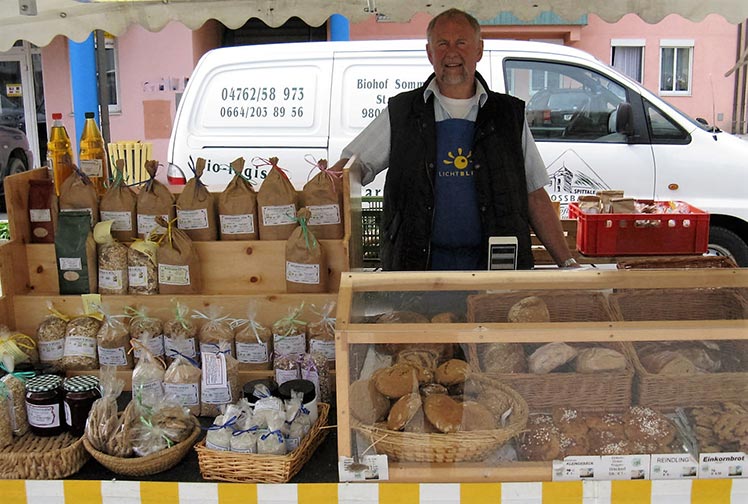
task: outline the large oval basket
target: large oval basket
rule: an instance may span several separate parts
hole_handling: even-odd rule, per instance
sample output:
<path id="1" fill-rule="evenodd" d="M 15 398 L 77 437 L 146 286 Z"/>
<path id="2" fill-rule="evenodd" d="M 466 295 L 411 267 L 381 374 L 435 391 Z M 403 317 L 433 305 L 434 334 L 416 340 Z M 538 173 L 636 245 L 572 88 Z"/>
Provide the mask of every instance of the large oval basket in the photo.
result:
<path id="1" fill-rule="evenodd" d="M 193 431 L 187 439 L 167 449 L 142 457 L 115 457 L 96 450 L 84 435 L 83 440 L 86 451 L 104 467 L 117 474 L 136 477 L 156 474 L 167 470 L 173 467 L 182 460 L 193 446 L 201 433 L 199 424 L 193 416 L 194 424 Z"/>
<path id="2" fill-rule="evenodd" d="M 447 434 L 439 433 L 419 433 L 395 431 L 368 425 L 354 424 L 353 428 L 365 436 L 373 446 L 374 452 L 388 455 L 392 460 L 417 462 L 444 463 L 475 461 L 483 460 L 492 452 L 504 444 L 524 429 L 528 419 L 528 408 L 526 402 L 515 390 L 496 380 L 481 374 L 475 374 L 470 377 L 485 386 L 505 392 L 512 400 L 512 412 L 505 427 L 493 430 L 465 431 Z"/>

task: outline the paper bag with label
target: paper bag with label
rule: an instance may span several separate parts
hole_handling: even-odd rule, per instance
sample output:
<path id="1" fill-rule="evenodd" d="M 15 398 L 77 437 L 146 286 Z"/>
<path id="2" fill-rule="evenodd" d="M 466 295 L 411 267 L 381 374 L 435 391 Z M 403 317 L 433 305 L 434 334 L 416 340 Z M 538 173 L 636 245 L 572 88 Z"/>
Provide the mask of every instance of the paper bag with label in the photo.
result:
<path id="1" fill-rule="evenodd" d="M 174 221 L 167 222 L 161 217 L 157 217 L 156 223 L 165 228 L 166 232 L 157 253 L 159 294 L 190 294 L 201 293 L 201 271 L 199 258 L 191 240 L 184 232 L 176 227 Z"/>
<path id="2" fill-rule="evenodd" d="M 29 216 L 31 228 L 31 243 L 54 243 L 55 231 L 57 227 L 57 221 L 59 210 L 59 205 L 58 198 L 55 191 L 53 181 L 49 179 L 42 180 L 30 180 L 28 200 Z"/>
<path id="3" fill-rule="evenodd" d="M 118 159 L 116 163 L 114 178 L 110 186 L 102 197 L 100 203 L 100 217 L 102 221 L 112 220 L 111 234 L 118 242 L 127 242 L 132 240 L 137 236 L 136 221 L 136 195 L 126 184 L 123 174 L 124 168 L 124 159 Z"/>
<path id="4" fill-rule="evenodd" d="M 87 175 L 74 166 L 73 174 L 64 181 L 60 188 L 59 204 L 61 213 L 74 210 L 83 210 L 89 213 L 89 226 L 92 228 L 99 220 L 99 199 L 95 187 Z"/>
<path id="5" fill-rule="evenodd" d="M 311 293 L 320 292 L 327 292 L 328 274 L 326 255 L 321 244 L 307 226 L 310 215 L 309 209 L 303 208 L 298 211 L 297 219 L 298 225 L 286 243 L 286 266 L 285 271 L 287 292 Z"/>
<path id="6" fill-rule="evenodd" d="M 220 240 L 258 240 L 257 209 L 257 194 L 252 186 L 251 181 L 242 175 L 242 171 L 244 164 L 244 158 L 239 157 L 231 163 L 231 169 L 236 173 L 225 189 L 218 197 L 219 234 Z"/>
<path id="7" fill-rule="evenodd" d="M 296 218 L 298 203 L 298 195 L 287 175 L 278 165 L 278 158 L 273 157 L 266 161 L 260 161 L 270 165 L 271 169 L 261 186 L 257 198 L 260 233 L 260 240 L 287 240 L 297 225 Z"/>
<path id="8" fill-rule="evenodd" d="M 55 246 L 60 294 L 80 294 L 97 293 L 96 246 L 90 226 L 90 214 L 84 210 L 61 212 L 58 223 L 58 228 L 55 238 Z"/>
<path id="9" fill-rule="evenodd" d="M 158 168 L 158 161 L 154 160 L 145 161 L 145 168 L 150 178 L 141 189 L 137 195 L 137 236 L 141 238 L 145 239 L 154 228 L 160 233 L 164 233 L 165 229 L 156 225 L 155 220 L 156 216 L 161 216 L 166 221 L 170 222 L 176 218 L 175 201 L 174 196 L 164 184 L 155 179 Z"/>
<path id="10" fill-rule="evenodd" d="M 205 168 L 206 160 L 198 157 L 195 168 L 194 177 L 188 181 L 177 200 L 177 227 L 184 232 L 194 241 L 216 241 L 218 237 L 216 221 L 217 206 L 216 198 L 200 180 Z"/>
<path id="11" fill-rule="evenodd" d="M 328 168 L 327 160 L 322 159 L 314 165 L 320 171 L 314 177 L 305 184 L 301 196 L 302 200 L 301 204 L 310 210 L 311 217 L 308 223 L 309 228 L 318 239 L 342 239 L 344 235 L 344 229 L 342 215 L 343 204 L 342 185 L 342 171 Z"/>
<path id="12" fill-rule="evenodd" d="M 98 260 L 98 281 L 100 294 L 124 295 L 128 293 L 128 265 L 127 260 L 128 246 L 119 242 L 113 237 L 112 228 L 114 221 L 108 220 L 97 223 L 93 232 L 94 239 L 98 246 L 97 254 Z"/>

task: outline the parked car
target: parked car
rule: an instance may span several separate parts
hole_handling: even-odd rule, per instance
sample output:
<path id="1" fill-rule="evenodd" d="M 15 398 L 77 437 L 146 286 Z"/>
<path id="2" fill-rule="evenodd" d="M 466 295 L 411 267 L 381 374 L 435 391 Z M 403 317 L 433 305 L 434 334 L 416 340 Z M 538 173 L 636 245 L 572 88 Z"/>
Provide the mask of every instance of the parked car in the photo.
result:
<path id="1" fill-rule="evenodd" d="M 6 176 L 27 171 L 32 164 L 33 160 L 33 155 L 29 148 L 29 143 L 25 134 L 19 129 L 4 126 L 0 126 L 0 210 L 4 211 L 6 210 L 4 186 L 3 181 Z"/>

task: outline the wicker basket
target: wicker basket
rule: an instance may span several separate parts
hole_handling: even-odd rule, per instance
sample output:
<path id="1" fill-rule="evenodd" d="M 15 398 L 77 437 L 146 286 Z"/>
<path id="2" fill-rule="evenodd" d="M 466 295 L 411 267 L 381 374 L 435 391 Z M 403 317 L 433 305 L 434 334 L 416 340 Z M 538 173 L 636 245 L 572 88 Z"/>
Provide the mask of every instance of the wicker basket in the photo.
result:
<path id="1" fill-rule="evenodd" d="M 748 306 L 744 297 L 738 289 L 656 289 L 618 292 L 611 295 L 611 307 L 626 321 L 661 320 L 669 321 L 688 320 L 742 320 L 748 318 Z M 634 401 L 638 404 L 658 409 L 670 411 L 677 407 L 702 405 L 728 401 L 744 401 L 748 394 L 748 372 L 728 372 L 700 373 L 692 375 L 662 375 L 651 373 L 643 366 L 636 351 L 635 343 L 627 348 L 629 357 L 635 369 L 634 386 Z M 717 341 L 724 356 L 736 357 L 744 362 L 748 356 L 745 341 Z"/>
<path id="2" fill-rule="evenodd" d="M 183 441 L 167 449 L 142 457 L 116 457 L 96 450 L 84 436 L 83 441 L 85 448 L 91 456 L 103 466 L 116 474 L 136 477 L 152 475 L 168 470 L 180 462 L 194 445 L 201 432 L 199 423 L 195 419 L 193 430 L 189 437 Z"/>
<path id="3" fill-rule="evenodd" d="M 519 373 L 487 373 L 488 375 L 505 383 L 522 395 L 531 411 L 548 411 L 558 406 L 588 411 L 625 411 L 630 407 L 632 398 L 633 366 L 629 364 L 623 371 L 592 373 L 556 372 L 545 374 Z M 572 291 L 550 291 L 495 293 L 475 295 L 468 298 L 468 321 L 473 322 L 507 322 L 508 311 L 515 303 L 528 296 L 538 296 L 546 302 L 552 322 L 595 322 L 615 320 L 615 315 L 602 292 Z M 467 348 L 469 361 L 473 369 L 480 369 L 478 345 L 470 343 Z M 607 345 L 623 353 L 623 344 Z"/>
<path id="4" fill-rule="evenodd" d="M 483 460 L 525 428 L 529 413 L 524 398 L 514 390 L 498 381 L 484 375 L 476 374 L 470 377 L 490 387 L 506 392 L 513 400 L 513 411 L 509 418 L 509 424 L 500 429 L 481 431 L 466 431 L 446 434 L 438 433 L 418 433 L 395 431 L 362 424 L 354 424 L 353 428 L 367 438 L 377 453 L 388 455 L 392 460 L 435 463 L 451 463 Z"/>
<path id="5" fill-rule="evenodd" d="M 0 450 L 0 479 L 61 479 L 74 474 L 80 470 L 90 457 L 84 448 L 82 439 L 75 437 L 68 433 L 50 437 L 42 437 L 29 433 L 17 439 L 14 443 Z"/>
<path id="6" fill-rule="evenodd" d="M 299 472 L 322 442 L 327 434 L 327 430 L 322 428 L 326 425 L 330 406 L 325 403 L 318 403 L 318 419 L 296 449 L 285 455 L 255 454 L 247 454 L 224 451 L 218 451 L 207 448 L 204 440 L 194 446 L 197 452 L 201 476 L 205 479 L 233 482 L 287 483 Z"/>

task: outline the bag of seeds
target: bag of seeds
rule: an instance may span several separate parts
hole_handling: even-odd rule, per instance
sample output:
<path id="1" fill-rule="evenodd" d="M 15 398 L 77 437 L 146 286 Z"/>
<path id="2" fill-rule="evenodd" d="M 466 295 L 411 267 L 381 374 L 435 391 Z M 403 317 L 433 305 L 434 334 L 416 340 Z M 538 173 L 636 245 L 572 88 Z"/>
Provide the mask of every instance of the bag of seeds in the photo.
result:
<path id="1" fill-rule="evenodd" d="M 32 243 L 54 243 L 54 239 L 59 210 L 59 202 L 55 190 L 53 181 L 49 179 L 42 180 L 29 180 L 28 206 L 29 210 L 29 219 L 31 226 L 31 234 L 30 239 Z"/>
<path id="2" fill-rule="evenodd" d="M 76 317 L 69 321 L 66 326 L 63 357 L 61 362 L 63 370 L 93 370 L 99 367 L 97 348 L 97 335 L 101 325 L 101 321 L 91 316 L 85 315 Z"/>
<path id="3" fill-rule="evenodd" d="M 97 261 L 96 245 L 91 231 L 90 216 L 86 211 L 70 211 L 59 214 L 58 229 L 55 235 L 55 246 L 60 294 L 85 294 L 97 292 L 97 273 L 96 269 Z M 66 181 L 74 178 L 70 176 Z"/>
<path id="4" fill-rule="evenodd" d="M 331 316 L 335 308 L 335 301 L 330 301 L 323 306 L 320 311 L 312 304 L 311 311 L 319 316 L 319 320 L 307 323 L 307 337 L 309 344 L 309 353 L 319 352 L 324 355 L 327 360 L 328 368 L 334 369 L 335 361 L 335 325 L 336 321 L 335 317 Z"/>
<path id="5" fill-rule="evenodd" d="M 0 449 L 5 448 L 13 443 L 13 431 L 11 419 L 11 414 L 12 408 L 10 404 L 10 393 L 3 381 L 0 381 Z"/>
<path id="6" fill-rule="evenodd" d="M 188 409 L 190 413 L 196 416 L 200 416 L 200 395 L 201 371 L 198 363 L 192 359 L 179 355 L 171 362 L 164 375 L 163 385 L 165 394 L 174 396 L 182 406 Z"/>
<path id="7" fill-rule="evenodd" d="M 157 255 L 159 294 L 195 294 L 200 293 L 202 280 L 200 261 L 196 250 L 191 239 L 181 230 L 174 226 L 172 222 L 167 223 L 159 217 L 156 221 L 162 225 L 166 226 L 166 232 L 159 247 Z"/>
<path id="8" fill-rule="evenodd" d="M 311 216 L 308 222 L 308 226 L 317 239 L 342 239 L 344 235 L 343 212 L 342 171 L 336 171 L 328 167 L 327 160 L 323 159 L 315 163 L 313 169 L 319 169 L 318 173 L 304 185 L 301 196 L 301 204 L 311 212 Z"/>
<path id="9" fill-rule="evenodd" d="M 259 235 L 257 220 L 257 194 L 252 186 L 251 181 L 243 176 L 242 172 L 244 164 L 244 158 L 239 157 L 231 163 L 231 169 L 236 173 L 225 189 L 218 195 L 219 238 L 224 241 L 231 240 L 257 240 Z"/>
<path id="10" fill-rule="evenodd" d="M 192 241 L 216 241 L 218 236 L 216 221 L 217 207 L 216 198 L 200 180 L 205 168 L 206 160 L 198 157 L 193 177 L 187 182 L 182 192 L 177 199 L 177 227 L 186 233 Z"/>
<path id="11" fill-rule="evenodd" d="M 326 254 L 324 248 L 307 226 L 310 213 L 308 209 L 302 207 L 297 215 L 298 226 L 293 232 L 286 243 L 285 252 L 286 261 L 285 268 L 286 288 L 287 292 L 314 293 L 327 291 L 328 277 L 328 272 Z"/>
<path id="12" fill-rule="evenodd" d="M 141 347 L 145 347 L 154 357 L 159 358 L 163 357 L 164 353 L 163 322 L 160 319 L 149 315 L 149 309 L 145 306 L 133 307 L 127 306 L 124 313 L 130 317 L 129 326 L 129 333 L 131 338 L 136 341 L 140 342 L 140 345 L 133 345 L 134 362 L 137 363 L 141 357 L 142 351 Z"/>
<path id="13" fill-rule="evenodd" d="M 0 385 L 6 389 L 8 394 L 6 401 L 9 416 L 11 432 L 17 436 L 21 436 L 27 433 L 29 429 L 25 399 L 26 393 L 24 380 L 18 376 L 13 374 L 13 368 L 7 370 L 11 373 L 0 379 Z"/>
<path id="14" fill-rule="evenodd" d="M 282 431 L 285 421 L 284 412 L 279 412 L 268 417 L 268 431 L 262 434 L 257 441 L 257 450 L 259 454 L 286 455 L 287 451 L 285 441 Z"/>
<path id="15" fill-rule="evenodd" d="M 85 212 L 89 219 L 89 227 L 92 228 L 99 219 L 99 198 L 96 189 L 90 179 L 78 167 L 73 166 L 74 170 L 72 174 L 63 182 L 60 188 L 59 206 L 61 215 L 70 211 L 81 211 Z"/>
<path id="16" fill-rule="evenodd" d="M 238 415 L 233 410 L 233 408 L 227 408 L 226 414 L 217 415 L 212 425 L 207 429 L 205 444 L 208 449 L 219 451 L 230 451 L 231 438 L 235 429 L 236 423 L 238 419 Z"/>
<path id="17" fill-rule="evenodd" d="M 39 359 L 41 363 L 49 365 L 58 370 L 62 370 L 62 360 L 64 353 L 65 332 L 67 323 L 71 318 L 55 309 L 51 301 L 47 300 L 47 309 L 49 313 L 42 321 L 37 328 L 35 335 L 39 353 Z"/>
<path id="18" fill-rule="evenodd" d="M 165 366 L 162 360 L 154 356 L 138 341 L 132 339 L 131 343 L 133 347 L 140 347 L 141 353 L 141 357 L 137 364 L 134 366 L 132 374 L 132 389 L 133 397 L 138 397 L 141 403 L 152 406 L 156 402 L 163 396 L 163 384 L 165 373 Z"/>
<path id="19" fill-rule="evenodd" d="M 118 242 L 129 242 L 137 236 L 136 221 L 136 195 L 126 184 L 123 174 L 125 160 L 117 159 L 115 168 L 113 181 L 101 199 L 99 207 L 101 221 L 113 221 L 111 233 Z"/>
<path id="20" fill-rule="evenodd" d="M 189 307 L 175 300 L 173 310 L 173 314 L 172 318 L 166 321 L 163 326 L 164 342 L 164 346 L 167 364 L 170 364 L 177 355 L 182 355 L 197 361 L 199 359 L 197 349 L 196 339 L 197 333 L 197 326 L 188 318 L 189 311 Z"/>
<path id="21" fill-rule="evenodd" d="M 118 369 L 124 369 L 128 370 L 133 368 L 133 356 L 131 351 L 130 336 L 128 327 L 124 322 L 125 315 L 115 315 L 104 309 L 104 319 L 97 334 L 97 340 L 98 356 L 100 365 L 114 366 Z"/>
<path id="22" fill-rule="evenodd" d="M 118 413 L 117 399 L 121 394 L 125 382 L 117 377 L 115 368 L 104 366 L 100 372 L 99 386 L 101 393 L 101 397 L 93 402 L 85 428 L 85 436 L 95 449 L 107 454 L 119 457 L 129 456 L 132 452 L 132 446 L 129 438 L 131 429 L 130 416 L 124 414 L 120 417 Z"/>
<path id="23" fill-rule="evenodd" d="M 236 356 L 239 363 L 239 369 L 243 371 L 248 370 L 267 370 L 271 369 L 271 361 L 270 357 L 273 351 L 272 342 L 272 331 L 257 321 L 257 301 L 251 300 L 247 310 L 247 319 L 235 321 L 238 327 L 235 333 L 235 346 Z"/>
<path id="24" fill-rule="evenodd" d="M 111 229 L 114 221 L 109 220 L 97 223 L 94 228 L 93 238 L 98 245 L 98 278 L 99 294 L 125 295 L 128 291 L 128 246 L 116 240 L 112 234 Z"/>
<path id="25" fill-rule="evenodd" d="M 193 310 L 192 318 L 197 321 L 199 325 L 198 334 L 199 348 L 200 352 L 210 352 L 214 353 L 220 350 L 219 345 L 224 347 L 228 346 L 229 355 L 235 356 L 234 345 L 234 333 L 231 327 L 231 319 L 227 316 L 223 314 L 223 309 L 217 305 L 212 305 L 204 312 Z"/>
<path id="26" fill-rule="evenodd" d="M 171 222 L 176 218 L 175 199 L 173 195 L 165 185 L 156 179 L 156 174 L 159 166 L 157 161 L 153 160 L 149 160 L 145 162 L 145 168 L 149 176 L 149 180 L 145 184 L 138 193 L 136 198 L 137 220 L 137 233 L 138 237 L 143 238 L 148 237 L 152 231 L 161 234 L 166 228 L 156 223 L 156 217 L 162 217 L 165 222 Z"/>
<path id="27" fill-rule="evenodd" d="M 298 318 L 303 311 L 304 303 L 297 307 L 289 307 L 287 316 L 276 321 L 272 326 L 274 355 L 278 356 L 289 355 L 293 357 L 298 357 L 306 352 L 306 338 L 305 329 L 306 323 Z"/>
<path id="28" fill-rule="evenodd" d="M 319 402 L 330 403 L 332 398 L 330 373 L 327 364 L 327 357 L 323 354 L 318 352 L 302 355 L 300 366 L 301 378 L 310 381 L 315 384 L 316 394 Z"/>
<path id="29" fill-rule="evenodd" d="M 298 206 L 298 194 L 283 169 L 278 166 L 278 157 L 273 157 L 268 160 L 260 160 L 258 161 L 272 167 L 260 188 L 257 195 L 260 235 L 261 240 L 287 240 L 296 226 L 296 214 Z"/>
<path id="30" fill-rule="evenodd" d="M 150 238 L 154 235 L 150 235 L 144 239 L 135 239 L 128 248 L 127 255 L 128 289 L 128 294 L 139 295 L 149 295 L 158 294 L 158 264 L 157 259 L 159 244 Z"/>
<path id="31" fill-rule="evenodd" d="M 236 401 L 241 397 L 242 387 L 239 376 L 238 363 L 230 354 L 230 343 L 228 341 L 219 343 L 217 352 L 201 352 L 202 369 L 201 390 L 201 416 L 216 416 L 220 414 L 220 406 L 230 404 Z"/>

